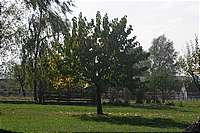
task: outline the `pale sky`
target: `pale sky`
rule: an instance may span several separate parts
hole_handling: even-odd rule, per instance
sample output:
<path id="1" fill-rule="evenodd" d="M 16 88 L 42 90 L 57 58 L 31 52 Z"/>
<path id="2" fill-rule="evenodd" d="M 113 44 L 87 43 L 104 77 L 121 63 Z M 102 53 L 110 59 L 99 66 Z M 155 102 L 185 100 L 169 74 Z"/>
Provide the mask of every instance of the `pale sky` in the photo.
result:
<path id="1" fill-rule="evenodd" d="M 200 28 L 199 24 L 200 20 L 199 14 L 200 2 L 198 1 L 158 1 L 143 1 L 145 0 L 140 1 L 132 0 L 134 1 L 128 0 L 75 0 L 76 7 L 72 9 L 75 11 L 71 14 L 78 17 L 78 15 L 81 11 L 85 17 L 86 16 L 88 20 L 95 17 L 97 11 L 100 11 L 103 16 L 107 12 L 110 19 L 116 18 L 120 18 L 127 14 L 128 25 L 132 25 L 134 30 L 133 31 L 133 35 L 136 35 L 138 40 L 146 51 L 151 45 L 152 40 L 160 35 L 164 34 L 169 38 L 167 39 L 173 40 L 175 49 L 182 54 L 186 52 L 186 43 L 190 40 L 194 40 L 194 35 L 197 34 L 199 35 Z"/>

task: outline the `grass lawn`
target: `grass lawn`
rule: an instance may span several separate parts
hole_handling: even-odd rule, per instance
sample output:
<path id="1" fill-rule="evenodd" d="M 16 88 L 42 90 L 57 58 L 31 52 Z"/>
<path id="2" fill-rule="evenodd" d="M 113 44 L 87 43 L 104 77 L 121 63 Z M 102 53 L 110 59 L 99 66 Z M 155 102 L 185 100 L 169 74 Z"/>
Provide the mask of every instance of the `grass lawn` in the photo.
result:
<path id="1" fill-rule="evenodd" d="M 112 131 L 115 132 L 129 131 L 134 132 L 145 131 L 149 132 L 180 131 L 180 132 L 191 123 L 198 120 L 200 116 L 200 101 L 191 101 L 187 102 L 183 102 L 183 107 L 180 107 L 178 101 L 174 107 L 166 106 L 144 105 L 134 105 L 125 107 L 119 106 L 104 106 L 104 112 L 107 114 L 103 116 L 96 116 L 95 112 L 96 108 L 92 106 L 80 106 L 58 105 L 50 105 L 28 104 L 18 104 L 0 103 L 0 132 L 6 131 L 21 132 L 42 132 L 40 133 L 49 132 L 75 132 L 79 131 L 88 132 L 90 131 L 97 132 L 101 131 L 108 132 Z"/>

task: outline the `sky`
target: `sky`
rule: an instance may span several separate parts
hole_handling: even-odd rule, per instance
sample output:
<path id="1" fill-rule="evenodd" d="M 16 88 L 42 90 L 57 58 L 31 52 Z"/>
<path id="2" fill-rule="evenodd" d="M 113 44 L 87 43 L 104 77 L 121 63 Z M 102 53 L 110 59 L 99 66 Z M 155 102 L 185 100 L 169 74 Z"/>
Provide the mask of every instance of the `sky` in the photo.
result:
<path id="1" fill-rule="evenodd" d="M 117 18 L 121 18 L 127 14 L 128 24 L 133 26 L 133 35 L 137 35 L 137 41 L 139 41 L 145 50 L 148 50 L 152 43 L 153 38 L 156 38 L 161 35 L 165 34 L 167 38 L 173 41 L 176 51 L 183 55 L 186 54 L 186 43 L 190 41 L 190 40 L 194 40 L 195 34 L 199 35 L 200 27 L 199 25 L 200 21 L 200 1 L 182 1 L 178 0 L 172 1 L 173 0 L 167 1 L 164 0 L 160 1 L 135 0 L 75 0 L 75 6 L 73 10 L 72 16 L 77 16 L 81 11 L 85 17 L 86 16 L 88 20 L 95 18 L 96 12 L 100 11 L 103 16 L 106 12 L 110 19 Z"/>

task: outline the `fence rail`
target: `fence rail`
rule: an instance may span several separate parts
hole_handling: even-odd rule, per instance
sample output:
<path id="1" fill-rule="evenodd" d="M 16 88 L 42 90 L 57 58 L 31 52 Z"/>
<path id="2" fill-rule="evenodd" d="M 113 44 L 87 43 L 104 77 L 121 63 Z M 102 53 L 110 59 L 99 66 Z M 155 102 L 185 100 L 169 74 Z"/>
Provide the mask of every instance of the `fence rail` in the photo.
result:
<path id="1" fill-rule="evenodd" d="M 95 95 L 93 94 L 88 93 L 82 90 L 80 91 L 71 91 L 67 90 L 67 91 L 60 92 L 52 91 L 46 91 L 43 96 L 44 102 L 60 102 L 73 103 L 77 102 L 78 103 L 95 103 Z M 0 101 L 4 101 L 8 100 L 15 101 L 33 101 L 33 93 L 30 91 L 26 91 L 26 95 L 24 98 L 23 96 L 17 89 L 10 91 L 11 90 L 1 89 L 0 87 Z M 200 92 L 188 92 L 187 95 L 187 99 L 185 99 L 184 100 L 197 99 L 200 99 Z M 171 95 L 167 98 L 170 100 L 183 100 L 183 99 L 184 98 L 178 97 L 174 94 L 176 93 L 172 94 L 169 94 Z M 148 98 L 152 98 L 154 95 L 154 93 L 152 92 L 145 92 L 145 97 Z M 157 97 L 161 97 L 161 93 L 157 93 L 156 95 Z M 130 100 L 132 99 L 133 101 L 134 97 L 134 95 Z M 107 94 L 111 93 L 112 92 L 108 92 Z"/>

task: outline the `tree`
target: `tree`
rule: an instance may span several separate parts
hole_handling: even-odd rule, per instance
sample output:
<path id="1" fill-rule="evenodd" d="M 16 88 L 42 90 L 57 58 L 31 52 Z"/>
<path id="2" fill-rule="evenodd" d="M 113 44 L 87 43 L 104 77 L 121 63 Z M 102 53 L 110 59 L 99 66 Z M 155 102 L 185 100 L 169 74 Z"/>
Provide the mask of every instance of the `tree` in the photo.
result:
<path id="1" fill-rule="evenodd" d="M 25 68 L 24 65 L 17 65 L 17 64 L 13 66 L 13 70 L 11 71 L 13 71 L 13 75 L 15 79 L 19 82 L 20 86 L 20 88 L 19 92 L 22 92 L 23 96 L 26 96 L 25 90 L 24 86 L 25 87 L 26 82 L 25 77 L 26 79 L 25 75 L 26 76 L 25 72 Z"/>
<path id="2" fill-rule="evenodd" d="M 115 19 L 111 21 L 109 21 L 107 13 L 102 19 L 100 12 L 97 12 L 95 22 L 93 19 L 88 23 L 87 19 L 82 17 L 82 13 L 79 14 L 78 22 L 76 18 L 73 18 L 73 27 L 72 34 L 76 36 L 77 40 L 75 41 L 78 46 L 78 60 L 80 60 L 80 64 L 81 68 L 79 73 L 81 79 L 88 82 L 96 87 L 97 114 L 103 114 L 101 99 L 101 96 L 104 89 L 110 86 L 115 86 L 124 85 L 125 88 L 127 86 L 121 83 L 125 80 L 122 81 L 123 77 L 127 76 L 132 70 L 127 72 L 128 68 L 133 69 L 132 66 L 142 60 L 141 55 L 141 48 L 136 40 L 135 42 L 136 36 L 130 37 L 132 29 L 132 25 L 127 27 L 127 16 L 125 16 L 119 20 Z M 137 59 L 133 58 L 133 54 L 139 58 Z"/>
<path id="3" fill-rule="evenodd" d="M 189 47 L 189 43 L 187 47 L 188 51 L 187 60 L 188 68 L 187 72 L 192 76 L 193 80 L 193 81 L 198 89 L 200 90 L 200 75 L 199 77 L 200 71 L 200 48 L 198 42 L 198 36 L 195 36 L 195 43 L 194 45 L 192 41 L 190 41 L 190 45 Z M 191 50 L 190 48 L 191 46 Z"/>
<path id="4" fill-rule="evenodd" d="M 20 59 L 21 64 L 25 64 L 27 72 L 26 72 L 28 80 L 29 86 L 33 88 L 34 92 L 34 100 L 38 101 L 38 94 L 43 87 L 39 84 L 44 84 L 39 75 L 42 69 L 42 61 L 41 57 L 45 57 L 46 50 L 51 44 L 50 40 L 59 41 L 69 29 L 68 19 L 67 21 L 66 13 L 71 12 L 69 6 L 74 6 L 72 1 L 49 0 L 31 0 L 9 1 L 4 0 L 1 4 L 1 22 L 0 27 L 1 25 L 0 38 L 1 43 L 0 46 L 0 55 L 2 56 L 8 54 L 16 49 L 20 49 Z M 3 66 L 2 69 L 4 69 L 5 65 L 4 61 L 1 61 Z M 17 51 L 18 56 L 19 55 L 19 51 Z"/>
<path id="5" fill-rule="evenodd" d="M 174 76 L 175 76 L 177 67 L 176 66 L 176 62 L 177 54 L 173 46 L 173 42 L 169 40 L 164 36 L 166 35 L 162 35 L 157 38 L 154 39 L 152 43 L 153 43 L 149 50 L 150 54 L 151 65 L 150 72 L 150 84 L 151 88 L 154 88 L 154 100 L 156 100 L 156 94 L 157 90 L 159 90 L 161 91 L 162 99 L 163 104 L 165 101 L 167 92 L 170 92 L 170 88 L 171 89 L 175 88 L 171 86 L 173 81 L 175 81 Z"/>
<path id="6" fill-rule="evenodd" d="M 149 63 L 148 56 L 149 58 L 149 53 L 144 51 L 141 46 L 138 46 L 133 49 L 130 49 L 127 53 L 127 55 L 122 58 L 122 61 L 124 65 L 121 74 L 122 72 L 122 76 L 120 76 L 121 86 L 127 87 L 136 97 L 136 103 L 143 103 L 144 98 L 144 94 L 146 86 L 146 79 L 145 79 L 147 71 L 149 68 Z"/>
<path id="7" fill-rule="evenodd" d="M 48 60 L 47 55 L 48 57 L 48 49 L 51 48 L 51 45 L 60 41 L 69 31 L 69 24 L 66 15 L 66 13 L 70 11 L 69 6 L 73 5 L 70 1 L 61 3 L 59 0 L 46 0 L 42 1 L 38 0 L 25 0 L 25 2 L 27 6 L 30 11 L 33 11 L 32 15 L 29 19 L 28 27 L 28 31 L 27 35 L 24 39 L 25 42 L 22 46 L 22 62 L 24 62 L 29 65 L 29 70 L 31 70 L 30 76 L 33 78 L 30 78 L 32 83 L 30 83 L 33 89 L 34 93 L 34 100 L 37 102 L 42 102 L 42 95 L 44 91 L 45 85 L 47 84 L 45 80 L 44 80 L 40 77 L 39 73 L 43 73 L 43 76 L 47 75 L 46 70 L 47 61 L 45 65 L 44 60 Z M 52 8 L 51 4 L 53 4 L 57 7 L 56 9 Z M 64 19 L 60 16 L 64 15 Z M 62 13 L 64 14 L 59 14 Z"/>
<path id="8" fill-rule="evenodd" d="M 0 75 L 4 75 L 3 74 L 7 68 L 9 63 L 14 62 L 14 61 L 18 56 L 19 49 L 22 39 L 22 38 L 24 35 L 24 30 L 26 29 L 23 22 L 25 20 L 23 19 L 25 16 L 25 5 L 19 1 L 15 1 L 17 2 L 6 0 L 2 0 L 0 4 L 0 48 Z"/>
<path id="9" fill-rule="evenodd" d="M 198 41 L 198 37 L 196 34 L 195 39 L 195 41 L 190 41 L 190 43 L 187 43 L 187 53 L 186 58 L 180 57 L 179 60 L 179 64 L 182 69 L 192 77 L 194 83 L 199 90 L 200 90 L 200 75 L 199 77 L 200 71 L 200 49 Z"/>

